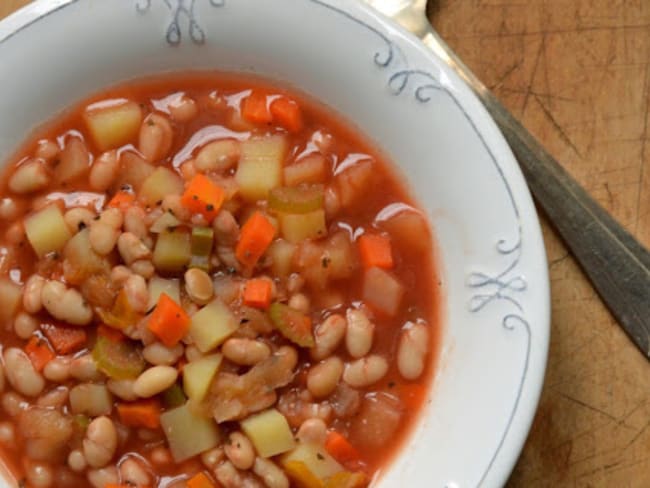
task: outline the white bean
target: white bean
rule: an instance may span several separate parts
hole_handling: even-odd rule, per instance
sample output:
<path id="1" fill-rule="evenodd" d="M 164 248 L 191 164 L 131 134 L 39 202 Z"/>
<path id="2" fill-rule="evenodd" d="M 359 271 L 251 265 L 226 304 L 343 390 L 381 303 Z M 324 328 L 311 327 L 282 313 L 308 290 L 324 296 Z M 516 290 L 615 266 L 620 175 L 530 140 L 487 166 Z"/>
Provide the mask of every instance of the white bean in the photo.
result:
<path id="1" fill-rule="evenodd" d="M 344 365 L 342 360 L 335 356 L 326 359 L 320 363 L 310 368 L 307 377 L 307 387 L 310 393 L 316 398 L 324 398 L 331 394 L 336 388 L 340 379 L 344 369 Z"/>
<path id="2" fill-rule="evenodd" d="M 2 396 L 2 407 L 5 412 L 11 417 L 15 417 L 28 408 L 29 404 L 22 396 L 17 393 L 13 391 L 9 391 Z"/>
<path id="3" fill-rule="evenodd" d="M 5 368 L 1 360 L 0 363 L 0 393 L 4 392 L 5 387 L 6 383 L 5 374 Z"/>
<path id="4" fill-rule="evenodd" d="M 308 313 L 310 309 L 310 304 L 309 300 L 305 294 L 301 293 L 296 293 L 291 296 L 288 302 L 288 306 L 296 310 L 300 311 L 304 313 Z"/>
<path id="5" fill-rule="evenodd" d="M 155 273 L 155 268 L 151 261 L 145 260 L 138 260 L 131 264 L 131 268 L 132 272 L 141 276 L 145 279 L 150 279 Z"/>
<path id="6" fill-rule="evenodd" d="M 25 396 L 32 397 L 38 396 L 43 390 L 45 386 L 45 380 L 34 368 L 32 363 L 27 354 L 20 349 L 16 348 L 8 348 L 4 353 L 5 372 L 9 382 L 14 389 Z"/>
<path id="7" fill-rule="evenodd" d="M 120 255 L 125 263 L 129 265 L 138 260 L 147 259 L 151 257 L 151 250 L 137 236 L 130 232 L 124 232 L 118 237 L 117 244 Z"/>
<path id="8" fill-rule="evenodd" d="M 133 390 L 133 387 L 135 380 L 131 379 L 125 379 L 121 380 L 113 379 L 109 379 L 106 385 L 109 391 L 121 399 L 125 401 L 134 401 L 138 399 L 138 397 Z"/>
<path id="9" fill-rule="evenodd" d="M 348 309 L 347 316 L 346 347 L 350 355 L 354 358 L 360 358 L 368 354 L 372 346 L 374 331 L 375 326 L 368 318 L 362 310 L 354 309 Z"/>
<path id="10" fill-rule="evenodd" d="M 197 116 L 199 112 L 196 102 L 191 98 L 185 95 L 182 95 L 172 100 L 168 107 L 171 116 L 178 122 L 184 124 L 189 122 Z"/>
<path id="11" fill-rule="evenodd" d="M 257 457 L 255 460 L 253 468 L 253 472 L 263 480 L 267 488 L 289 488 L 290 485 L 289 480 L 283 470 L 278 467 L 274 462 L 268 459 Z"/>
<path id="12" fill-rule="evenodd" d="M 369 355 L 346 365 L 343 375 L 343 379 L 346 383 L 354 388 L 362 388 L 373 384 L 382 379 L 388 371 L 388 363 L 386 359 L 378 355 Z"/>
<path id="13" fill-rule="evenodd" d="M 429 335 L 427 327 L 423 324 L 412 324 L 402 332 L 399 342 L 397 356 L 397 363 L 400 374 L 407 380 L 416 380 L 422 373 L 425 366 L 425 360 L 429 347 Z"/>
<path id="14" fill-rule="evenodd" d="M 104 488 L 108 485 L 113 484 L 119 484 L 119 474 L 115 466 L 109 466 L 104 468 L 96 469 L 92 469 L 87 471 L 87 478 L 91 485 L 95 488 Z"/>
<path id="15" fill-rule="evenodd" d="M 0 219 L 7 221 L 15 220 L 18 215 L 18 207 L 15 201 L 12 198 L 7 197 L 0 199 Z"/>
<path id="16" fill-rule="evenodd" d="M 67 381 L 70 377 L 70 369 L 71 359 L 67 357 L 56 357 L 46 364 L 43 370 L 43 374 L 46 379 L 53 382 L 60 383 Z"/>
<path id="17" fill-rule="evenodd" d="M 125 482 L 130 486 L 143 487 L 151 485 L 151 477 L 142 462 L 133 457 L 129 457 L 120 464 L 119 469 L 121 480 L 124 484 Z"/>
<path id="18" fill-rule="evenodd" d="M 200 457 L 203 464 L 209 469 L 214 469 L 223 459 L 225 454 L 224 453 L 223 447 L 216 447 L 202 453 Z"/>
<path id="19" fill-rule="evenodd" d="M 185 282 L 185 288 L 191 300 L 200 305 L 204 305 L 210 302 L 214 294 L 214 286 L 211 278 L 206 272 L 198 268 L 192 268 L 187 270 L 184 276 Z"/>
<path id="20" fill-rule="evenodd" d="M 231 433 L 229 437 L 229 441 L 225 444 L 224 449 L 225 454 L 235 467 L 241 470 L 248 470 L 253 466 L 255 459 L 255 452 L 249 439 L 243 433 L 235 431 Z"/>
<path id="21" fill-rule="evenodd" d="M 54 317 L 74 325 L 86 325 L 91 322 L 93 313 L 91 309 L 82 296 L 77 290 L 72 288 L 68 289 L 63 283 L 51 280 L 46 282 L 43 286 L 41 293 L 41 299 L 48 312 Z"/>
<path id="22" fill-rule="evenodd" d="M 97 365 L 90 354 L 85 354 L 72 360 L 69 367 L 69 374 L 74 378 L 81 381 L 95 381 L 102 378 L 102 373 L 98 370 Z"/>
<path id="23" fill-rule="evenodd" d="M 150 459 L 153 464 L 160 466 L 165 466 L 173 463 L 173 459 L 170 452 L 167 448 L 160 446 L 153 448 L 150 454 Z M 201 457 L 203 457 L 204 452 Z"/>
<path id="24" fill-rule="evenodd" d="M 54 476 L 52 470 L 48 464 L 37 462 L 29 462 L 25 471 L 26 477 L 32 488 L 49 488 L 54 483 Z"/>
<path id="25" fill-rule="evenodd" d="M 117 208 L 109 208 L 102 211 L 98 220 L 116 229 L 122 228 L 123 222 L 123 215 L 121 210 Z"/>
<path id="26" fill-rule="evenodd" d="M 25 287 L 23 293 L 23 307 L 26 312 L 33 314 L 38 313 L 42 308 L 41 292 L 46 281 L 42 276 L 35 274 L 28 278 L 25 284 Z"/>
<path id="27" fill-rule="evenodd" d="M 178 374 L 177 369 L 169 366 L 155 366 L 144 371 L 136 380 L 133 386 L 134 391 L 140 398 L 148 398 L 160 393 L 173 385 L 176 381 Z"/>
<path id="28" fill-rule="evenodd" d="M 99 220 L 97 221 L 93 221 L 90 226 L 89 237 L 90 244 L 94 251 L 100 255 L 105 256 L 112 252 L 117 242 L 119 235 L 119 230 L 104 222 Z"/>
<path id="29" fill-rule="evenodd" d="M 118 266 L 113 267 L 111 271 L 110 277 L 112 282 L 117 285 L 123 285 L 126 281 L 132 274 L 132 270 L 125 266 L 121 265 L 116 265 Z"/>
<path id="30" fill-rule="evenodd" d="M 80 449 L 75 449 L 70 452 L 67 459 L 68 466 L 74 471 L 78 473 L 82 472 L 86 469 L 87 465 L 86 459 L 83 453 Z"/>
<path id="31" fill-rule="evenodd" d="M 32 335 L 39 327 L 39 321 L 34 317 L 24 312 L 20 312 L 14 320 L 14 331 L 18 337 L 25 340 L 29 339 Z"/>
<path id="32" fill-rule="evenodd" d="M 224 171 L 234 166 L 240 158 L 240 146 L 239 142 L 233 139 L 224 139 L 209 143 L 200 150 L 194 162 L 196 169 L 203 171 Z"/>
<path id="33" fill-rule="evenodd" d="M 13 447 L 15 440 L 15 429 L 13 423 L 9 422 L 2 422 L 0 425 L 0 444 L 2 444 L 6 447 Z"/>
<path id="34" fill-rule="evenodd" d="M 117 175 L 119 168 L 119 159 L 116 150 L 111 150 L 101 154 L 93 163 L 89 176 L 89 184 L 91 189 L 95 191 L 102 192 L 106 191 L 113 183 Z"/>
<path id="35" fill-rule="evenodd" d="M 311 354 L 314 359 L 320 360 L 330 356 L 339 345 L 345 336 L 347 324 L 345 318 L 338 314 L 332 314 L 315 329 L 315 347 L 311 349 Z"/>
<path id="36" fill-rule="evenodd" d="M 46 168 L 40 160 L 32 159 L 21 163 L 9 179 L 8 186 L 11 191 L 18 194 L 25 194 L 35 192 L 43 189 L 50 183 L 50 177 Z"/>
<path id="37" fill-rule="evenodd" d="M 124 284 L 124 291 L 129 302 L 135 311 L 144 313 L 148 310 L 149 300 L 149 291 L 145 280 L 142 276 L 135 274 L 131 274 Z"/>
<path id="38" fill-rule="evenodd" d="M 144 239 L 149 234 L 145 222 L 146 214 L 144 210 L 137 206 L 132 206 L 127 209 L 124 216 L 124 230 L 131 233 L 140 239 Z"/>
<path id="39" fill-rule="evenodd" d="M 161 365 L 170 366 L 176 363 L 184 353 L 184 347 L 180 343 L 172 347 L 168 347 L 159 342 L 155 342 L 150 344 L 143 349 L 143 355 L 146 361 L 157 366 Z"/>
<path id="40" fill-rule="evenodd" d="M 171 149 L 173 137 L 173 130 L 168 119 L 162 115 L 153 113 L 148 116 L 144 120 L 140 130 L 138 149 L 147 161 L 151 162 L 155 162 L 165 158 Z"/>
<path id="41" fill-rule="evenodd" d="M 244 338 L 229 338 L 222 346 L 222 352 L 225 357 L 236 364 L 248 366 L 252 366 L 262 361 L 271 355 L 271 350 L 267 344 L 256 340 Z"/>
<path id="42" fill-rule="evenodd" d="M 300 426 L 296 434 L 297 439 L 301 442 L 306 443 L 310 443 L 320 445 L 324 445 L 327 437 L 327 427 L 324 421 L 319 418 L 311 418 L 304 421 Z"/>
<path id="43" fill-rule="evenodd" d="M 95 217 L 95 213 L 88 209 L 83 207 L 76 207 L 67 211 L 64 215 L 64 220 L 70 232 L 74 234 L 78 232 L 85 227 L 90 227 Z"/>
<path id="44" fill-rule="evenodd" d="M 35 157 L 42 159 L 47 162 L 52 160 L 59 154 L 60 150 L 58 144 L 52 141 L 45 139 L 39 141 L 35 153 Z"/>
<path id="45" fill-rule="evenodd" d="M 43 407 L 47 407 L 58 408 L 63 407 L 63 405 L 67 403 L 69 396 L 69 392 L 67 387 L 61 386 L 49 391 L 38 398 L 36 405 Z"/>
<path id="46" fill-rule="evenodd" d="M 83 452 L 87 462 L 92 468 L 100 468 L 105 466 L 110 462 L 114 455 L 117 447 L 117 433 L 114 425 L 111 419 L 105 416 L 101 416 L 94 419 L 88 426 L 83 443 Z"/>

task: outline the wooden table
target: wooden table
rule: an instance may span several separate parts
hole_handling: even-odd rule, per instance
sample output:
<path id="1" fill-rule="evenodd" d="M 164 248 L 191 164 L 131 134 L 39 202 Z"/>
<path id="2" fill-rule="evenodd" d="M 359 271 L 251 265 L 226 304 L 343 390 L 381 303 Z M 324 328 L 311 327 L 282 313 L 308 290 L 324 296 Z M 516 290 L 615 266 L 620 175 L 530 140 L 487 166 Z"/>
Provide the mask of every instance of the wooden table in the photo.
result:
<path id="1" fill-rule="evenodd" d="M 650 246 L 650 52 L 650 0 L 440 0 L 429 7 L 433 24 L 459 55 L 566 168 L 591 192 L 594 197 L 646 245 Z M 536 420 L 521 458 L 508 484 L 512 487 L 650 487 L 650 364 L 634 347 L 610 315 L 550 225 L 542 216 L 552 287 L 553 316 L 551 346 L 545 386 Z M 25 3 L 29 0 L 0 0 L 0 19 Z"/>

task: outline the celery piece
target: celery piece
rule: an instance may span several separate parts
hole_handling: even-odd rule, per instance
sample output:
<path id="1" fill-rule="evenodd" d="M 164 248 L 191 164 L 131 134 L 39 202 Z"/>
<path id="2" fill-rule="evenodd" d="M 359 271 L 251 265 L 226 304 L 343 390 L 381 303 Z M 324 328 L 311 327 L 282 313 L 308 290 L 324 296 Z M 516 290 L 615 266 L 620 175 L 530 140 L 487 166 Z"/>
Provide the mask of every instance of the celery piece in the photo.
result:
<path id="1" fill-rule="evenodd" d="M 187 363 L 183 369 L 183 389 L 185 393 L 192 401 L 199 402 L 203 400 L 209 389 L 211 383 L 221 364 L 222 358 L 221 354 L 213 354 L 202 357 L 197 360 Z"/>
<path id="2" fill-rule="evenodd" d="M 71 237 L 71 235 L 65 222 L 61 211 L 57 205 L 52 204 L 32 214 L 25 219 L 24 224 L 26 235 L 28 240 L 39 258 L 50 252 L 56 251 L 60 251 Z"/>
<path id="3" fill-rule="evenodd" d="M 322 185 L 300 185 L 292 187 L 279 187 L 271 190 L 269 196 L 269 207 L 274 211 L 293 214 L 302 214 L 312 212 L 323 208 L 324 202 L 324 191 Z"/>
<path id="4" fill-rule="evenodd" d="M 285 337 L 299 346 L 310 348 L 315 346 L 311 320 L 307 315 L 284 304 L 276 302 L 270 305 L 269 315 L 274 325 L 280 332 Z"/>
<path id="5" fill-rule="evenodd" d="M 191 251 L 190 234 L 183 229 L 177 229 L 173 231 L 165 231 L 160 233 L 156 242 L 153 254 L 153 264 L 158 270 L 170 272 L 181 271 L 190 262 L 191 256 Z"/>
<path id="6" fill-rule="evenodd" d="M 270 190 L 280 185 L 282 178 L 282 168 L 288 145 L 286 137 L 279 134 L 262 138 L 254 138 L 241 143 L 241 156 L 235 178 L 239 186 L 241 195 L 247 200 L 254 201 L 266 198 Z"/>
<path id="7" fill-rule="evenodd" d="M 238 320 L 226 304 L 217 298 L 197 312 L 192 317 L 189 333 L 196 346 L 201 352 L 205 353 L 215 348 L 227 339 L 238 327 Z"/>
<path id="8" fill-rule="evenodd" d="M 101 151 L 116 148 L 133 141 L 137 138 L 142 120 L 142 110 L 136 102 L 121 99 L 105 101 L 89 106 L 84 113 L 84 120 L 95 143 Z"/>
<path id="9" fill-rule="evenodd" d="M 153 206 L 160 202 L 168 195 L 178 195 L 182 194 L 184 187 L 181 177 L 173 171 L 163 166 L 158 166 L 144 181 L 139 191 L 139 196 L 145 204 Z"/>
<path id="10" fill-rule="evenodd" d="M 131 341 L 115 341 L 107 337 L 99 335 L 92 351 L 92 357 L 97 365 L 98 369 L 110 378 L 118 380 L 129 379 L 134 379 L 145 369 L 146 365 L 145 361 L 139 349 Z"/>
<path id="11" fill-rule="evenodd" d="M 299 443 L 294 449 L 283 456 L 280 461 L 280 465 L 284 466 L 292 462 L 301 462 L 315 476 L 321 480 L 324 480 L 344 471 L 344 468 L 327 452 L 323 446 L 311 443 Z"/>
<path id="12" fill-rule="evenodd" d="M 271 457 L 292 450 L 296 444 L 291 430 L 285 417 L 278 411 L 272 408 L 261 413 L 253 415 L 240 422 L 241 428 L 251 441 L 259 455 L 266 458 Z"/>
<path id="13" fill-rule="evenodd" d="M 326 236 L 327 232 L 324 210 L 320 209 L 312 212 L 301 214 L 291 214 L 283 213 L 279 215 L 281 234 L 287 241 L 294 243 L 299 243 L 307 239 L 315 239 Z"/>
<path id="14" fill-rule="evenodd" d="M 220 437 L 218 428 L 214 420 L 201 417 L 194 414 L 187 403 L 182 406 L 162 413 L 160 419 L 163 430 L 167 438 L 172 455 L 176 462 L 181 462 L 219 445 Z"/>
<path id="15" fill-rule="evenodd" d="M 179 384 L 176 383 L 162 393 L 163 400 L 163 404 L 166 410 L 167 410 L 181 406 L 186 403 L 187 399 L 183 390 Z"/>
<path id="16" fill-rule="evenodd" d="M 196 267 L 208 271 L 210 266 L 210 255 L 212 251 L 214 240 L 214 232 L 212 228 L 208 227 L 195 227 L 192 229 L 191 240 L 191 247 L 192 257 L 190 263 L 190 267 Z"/>
<path id="17" fill-rule="evenodd" d="M 22 300 L 22 291 L 20 286 L 5 278 L 0 278 L 0 322 L 7 325 L 11 319 L 12 320 Z"/>

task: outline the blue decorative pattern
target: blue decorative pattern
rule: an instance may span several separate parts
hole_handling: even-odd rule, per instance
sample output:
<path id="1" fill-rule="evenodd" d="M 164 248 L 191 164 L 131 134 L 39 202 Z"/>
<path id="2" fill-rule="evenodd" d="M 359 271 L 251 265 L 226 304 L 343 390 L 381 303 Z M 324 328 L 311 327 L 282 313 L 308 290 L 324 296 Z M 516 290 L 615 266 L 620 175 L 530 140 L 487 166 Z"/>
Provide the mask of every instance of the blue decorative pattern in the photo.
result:
<path id="1" fill-rule="evenodd" d="M 166 32 L 166 39 L 169 44 L 175 46 L 180 44 L 183 38 L 182 30 L 183 18 L 187 23 L 189 36 L 193 43 L 197 44 L 201 44 L 205 43 L 206 35 L 203 29 L 196 20 L 195 11 L 196 0 L 162 0 L 167 7 L 172 13 L 172 18 Z M 151 9 L 153 0 L 137 0 L 136 9 L 141 14 L 147 13 Z M 214 7 L 223 7 L 225 4 L 225 0 L 208 0 L 210 5 Z"/>

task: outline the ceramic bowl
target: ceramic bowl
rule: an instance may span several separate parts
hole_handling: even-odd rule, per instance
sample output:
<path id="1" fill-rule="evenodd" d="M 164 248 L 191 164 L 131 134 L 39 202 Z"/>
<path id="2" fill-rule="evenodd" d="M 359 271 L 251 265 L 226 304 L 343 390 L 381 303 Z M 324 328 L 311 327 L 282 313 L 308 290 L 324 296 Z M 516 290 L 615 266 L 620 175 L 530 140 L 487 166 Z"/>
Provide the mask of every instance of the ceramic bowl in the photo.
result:
<path id="1" fill-rule="evenodd" d="M 413 488 L 499 486 L 505 483 L 523 445 L 536 408 L 544 376 L 549 338 L 549 288 L 545 256 L 537 215 L 522 175 L 500 132 L 468 87 L 438 58 L 413 37 L 360 3 L 347 0 L 40 0 L 0 23 L 0 153 L 6 159 L 33 128 L 87 95 L 117 82 L 164 71 L 215 69 L 252 73 L 293 85 L 325 103 L 363 131 L 397 164 L 431 220 L 437 242 L 444 289 L 443 338 L 430 399 L 413 435 L 373 484 L 382 488 L 405 486 Z"/>

